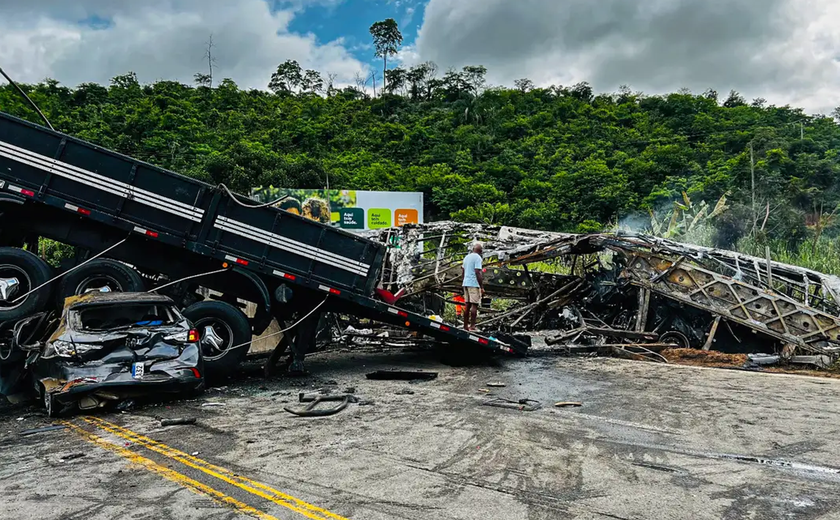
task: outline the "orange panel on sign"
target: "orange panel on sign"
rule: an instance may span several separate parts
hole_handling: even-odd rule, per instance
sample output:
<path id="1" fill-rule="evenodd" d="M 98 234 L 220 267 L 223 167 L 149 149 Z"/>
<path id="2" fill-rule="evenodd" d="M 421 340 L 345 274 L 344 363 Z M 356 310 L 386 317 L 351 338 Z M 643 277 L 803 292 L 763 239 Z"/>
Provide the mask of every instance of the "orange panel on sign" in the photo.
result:
<path id="1" fill-rule="evenodd" d="M 406 224 L 414 224 L 418 223 L 418 210 L 414 209 L 397 209 L 395 212 L 395 224 L 397 227 L 402 226 Z"/>

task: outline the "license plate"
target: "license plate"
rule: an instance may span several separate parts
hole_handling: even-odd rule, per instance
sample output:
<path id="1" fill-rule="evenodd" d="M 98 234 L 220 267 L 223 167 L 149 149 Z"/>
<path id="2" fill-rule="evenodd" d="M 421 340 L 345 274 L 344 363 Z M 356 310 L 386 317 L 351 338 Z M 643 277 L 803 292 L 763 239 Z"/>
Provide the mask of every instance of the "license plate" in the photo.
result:
<path id="1" fill-rule="evenodd" d="M 139 379 L 143 377 L 145 368 L 143 363 L 134 363 L 132 366 L 132 377 L 136 379 Z"/>

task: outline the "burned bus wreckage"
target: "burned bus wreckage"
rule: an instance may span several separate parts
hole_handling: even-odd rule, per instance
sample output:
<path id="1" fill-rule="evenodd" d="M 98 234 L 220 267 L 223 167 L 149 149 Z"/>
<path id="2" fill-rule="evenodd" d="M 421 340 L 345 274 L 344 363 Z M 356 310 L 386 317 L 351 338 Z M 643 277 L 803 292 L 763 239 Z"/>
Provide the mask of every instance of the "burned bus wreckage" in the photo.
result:
<path id="1" fill-rule="evenodd" d="M 401 306 L 423 307 L 424 312 L 442 312 L 442 303 L 457 303 L 461 276 L 460 262 L 473 240 L 484 243 L 485 290 L 499 304 L 483 305 L 479 330 L 518 333 L 541 331 L 548 346 L 570 352 L 592 352 L 664 360 L 659 352 L 667 348 L 686 348 L 748 354 L 754 364 L 794 363 L 826 368 L 840 358 L 840 278 L 762 258 L 629 233 L 563 234 L 485 225 L 438 222 L 370 233 L 390 246 L 386 266 L 381 275 L 381 285 L 399 297 Z"/>

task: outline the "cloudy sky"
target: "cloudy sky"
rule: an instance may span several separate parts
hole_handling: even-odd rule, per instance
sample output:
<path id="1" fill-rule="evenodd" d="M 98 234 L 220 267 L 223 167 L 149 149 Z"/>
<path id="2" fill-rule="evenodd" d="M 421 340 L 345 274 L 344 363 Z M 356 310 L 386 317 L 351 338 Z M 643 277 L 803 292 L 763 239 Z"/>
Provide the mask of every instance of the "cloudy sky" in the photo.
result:
<path id="1" fill-rule="evenodd" d="M 406 36 L 400 59 L 408 64 L 432 59 L 443 69 L 471 64 L 485 64 L 491 84 L 509 84 L 526 76 L 539 85 L 590 82 L 597 91 L 613 91 L 623 84 L 648 93 L 672 92 L 685 87 L 699 93 L 713 87 L 723 95 L 735 88 L 748 98 L 763 97 L 773 104 L 800 106 L 813 113 L 828 113 L 840 104 L 840 7 L 838 0 L 57 0 L 0 0 L 0 65 L 20 81 L 34 82 L 50 76 L 71 87 L 82 82 L 103 82 L 129 70 L 137 72 L 143 83 L 165 78 L 189 82 L 195 72 L 206 72 L 205 44 L 213 34 L 216 78 L 229 77 L 245 88 L 264 88 L 277 63 L 296 58 L 305 67 L 336 74 L 339 82 L 352 83 L 355 72 L 375 70 L 380 66 L 373 58 L 368 29 L 372 22 L 393 16 Z"/>

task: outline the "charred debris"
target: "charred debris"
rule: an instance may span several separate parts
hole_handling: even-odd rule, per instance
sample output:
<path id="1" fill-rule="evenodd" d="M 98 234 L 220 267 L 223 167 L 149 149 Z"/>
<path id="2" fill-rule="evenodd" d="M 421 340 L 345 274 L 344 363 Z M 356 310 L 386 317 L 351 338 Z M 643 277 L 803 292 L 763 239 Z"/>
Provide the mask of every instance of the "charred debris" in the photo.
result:
<path id="1" fill-rule="evenodd" d="M 663 361 L 663 349 L 684 348 L 748 355 L 755 364 L 792 363 L 827 368 L 840 358 L 840 277 L 739 253 L 680 243 L 656 237 L 622 233 L 574 234 L 548 233 L 516 228 L 447 222 L 440 222 L 372 232 L 368 235 L 389 245 L 387 261 L 379 285 L 399 298 L 399 305 L 431 314 L 445 314 L 445 303 L 458 304 L 461 279 L 460 265 L 470 243 L 477 240 L 484 244 L 486 295 L 478 325 L 482 331 L 543 337 L 549 349 L 573 353 L 597 353 Z"/>

